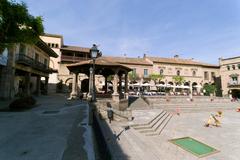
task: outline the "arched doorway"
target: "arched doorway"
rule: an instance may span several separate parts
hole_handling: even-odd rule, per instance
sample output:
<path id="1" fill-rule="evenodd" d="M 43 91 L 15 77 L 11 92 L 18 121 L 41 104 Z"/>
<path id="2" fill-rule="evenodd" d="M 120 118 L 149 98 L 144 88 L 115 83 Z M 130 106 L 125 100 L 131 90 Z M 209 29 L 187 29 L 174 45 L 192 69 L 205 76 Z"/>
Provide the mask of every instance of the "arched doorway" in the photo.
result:
<path id="1" fill-rule="evenodd" d="M 232 92 L 232 96 L 233 98 L 237 98 L 240 99 L 240 89 L 233 89 Z"/>
<path id="2" fill-rule="evenodd" d="M 81 91 L 84 92 L 89 92 L 89 79 L 85 79 L 81 81 Z"/>

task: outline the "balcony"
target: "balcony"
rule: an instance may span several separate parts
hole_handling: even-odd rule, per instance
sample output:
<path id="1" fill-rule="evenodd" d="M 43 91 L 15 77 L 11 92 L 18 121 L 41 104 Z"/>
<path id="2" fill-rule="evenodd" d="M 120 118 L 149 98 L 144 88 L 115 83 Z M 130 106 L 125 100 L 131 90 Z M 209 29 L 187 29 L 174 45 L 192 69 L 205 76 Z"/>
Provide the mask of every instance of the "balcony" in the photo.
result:
<path id="1" fill-rule="evenodd" d="M 236 87 L 240 87 L 240 82 L 236 81 L 232 81 L 228 83 L 228 87 L 235 88 Z"/>
<path id="2" fill-rule="evenodd" d="M 90 58 L 84 57 L 70 56 L 65 55 L 61 55 L 61 61 L 70 62 L 76 62 L 90 60 Z"/>
<path id="3" fill-rule="evenodd" d="M 17 64 L 21 64 L 27 66 L 28 66 L 37 70 L 46 72 L 50 72 L 51 69 L 46 65 L 24 54 L 16 54 L 16 60 L 15 60 Z"/>

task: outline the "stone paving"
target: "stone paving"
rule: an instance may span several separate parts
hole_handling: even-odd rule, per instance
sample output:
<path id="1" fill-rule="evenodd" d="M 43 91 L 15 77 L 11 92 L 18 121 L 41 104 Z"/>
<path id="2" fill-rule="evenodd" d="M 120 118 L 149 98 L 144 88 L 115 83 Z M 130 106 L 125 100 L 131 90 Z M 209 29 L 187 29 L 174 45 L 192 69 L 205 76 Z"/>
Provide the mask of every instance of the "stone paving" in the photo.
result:
<path id="1" fill-rule="evenodd" d="M 92 143 L 92 140 L 88 138 L 91 137 L 91 126 L 88 125 L 88 107 L 87 103 L 76 101 L 67 102 L 67 96 L 60 94 L 56 95 L 35 97 L 37 98 L 38 106 L 30 110 L 19 112 L 0 112 L 0 160 L 54 160 L 95 159 L 91 156 L 94 156 Z"/>
<path id="2" fill-rule="evenodd" d="M 135 115 L 135 122 L 114 122 L 110 124 L 109 123 L 101 124 L 106 128 L 111 129 L 107 131 L 113 134 L 105 134 L 109 140 L 109 145 L 115 145 L 115 147 L 110 147 L 111 152 L 114 156 L 113 159 L 146 160 L 150 159 L 153 160 L 195 160 L 199 159 L 204 160 L 239 160 L 240 154 L 239 149 L 240 151 L 240 113 L 233 110 L 227 110 L 223 111 L 223 116 L 221 119 L 221 127 L 204 127 L 205 122 L 207 121 L 211 113 L 215 114 L 214 112 L 210 112 L 185 113 L 181 113 L 179 116 L 175 114 L 171 120 L 161 134 L 157 136 L 146 136 L 140 133 L 136 130 L 131 127 L 130 129 L 122 132 L 122 133 L 117 140 L 116 135 L 122 131 L 126 125 L 130 124 L 148 122 L 150 117 L 154 117 L 160 110 L 155 109 L 153 110 L 141 110 L 133 111 L 133 115 Z M 220 152 L 201 158 L 199 158 L 173 144 L 168 141 L 171 139 L 184 137 L 189 136 L 215 148 L 220 151 Z M 136 117 L 138 116 L 142 118 Z"/>

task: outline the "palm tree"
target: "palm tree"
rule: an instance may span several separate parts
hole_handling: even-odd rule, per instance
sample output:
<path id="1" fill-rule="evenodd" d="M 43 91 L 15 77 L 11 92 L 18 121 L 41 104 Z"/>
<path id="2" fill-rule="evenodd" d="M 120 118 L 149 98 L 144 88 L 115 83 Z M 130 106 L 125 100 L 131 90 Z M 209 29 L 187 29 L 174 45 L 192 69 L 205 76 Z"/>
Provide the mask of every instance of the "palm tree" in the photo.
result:
<path id="1" fill-rule="evenodd" d="M 185 81 L 184 77 L 180 76 L 173 76 L 173 78 L 172 78 L 175 83 L 180 84 L 180 85 L 184 83 Z"/>
<path id="2" fill-rule="evenodd" d="M 157 80 L 158 81 L 160 81 L 165 78 L 164 77 L 163 75 L 153 73 L 153 74 L 150 75 L 150 79 L 154 81 L 156 85 Z"/>
<path id="3" fill-rule="evenodd" d="M 136 81 L 140 79 L 137 73 L 135 72 L 129 72 L 128 75 L 128 79 L 131 81 Z"/>

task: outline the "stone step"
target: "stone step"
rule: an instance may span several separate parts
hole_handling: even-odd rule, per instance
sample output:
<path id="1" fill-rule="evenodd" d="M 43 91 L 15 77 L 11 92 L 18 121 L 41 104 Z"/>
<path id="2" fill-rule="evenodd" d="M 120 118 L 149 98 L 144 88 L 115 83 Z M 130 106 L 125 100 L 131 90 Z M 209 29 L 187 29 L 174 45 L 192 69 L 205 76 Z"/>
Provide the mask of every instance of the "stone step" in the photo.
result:
<path id="1" fill-rule="evenodd" d="M 139 130 L 143 129 L 147 129 L 151 128 L 159 122 L 157 121 L 160 121 L 163 116 L 167 113 L 166 111 L 162 111 L 161 113 L 156 116 L 156 117 L 151 120 L 149 124 L 142 125 L 134 127 L 134 129 Z"/>
<path id="2" fill-rule="evenodd" d="M 156 131 L 161 125 L 164 121 L 169 115 L 170 114 L 166 112 L 165 114 L 160 117 L 162 118 L 159 118 L 159 119 L 155 125 L 149 128 L 139 130 L 140 133 L 147 133 Z"/>
<path id="3" fill-rule="evenodd" d="M 155 136 L 160 135 L 169 122 L 173 116 L 172 114 L 168 114 L 168 116 L 164 118 L 164 120 L 160 123 L 162 124 L 158 124 L 160 125 L 156 128 L 158 129 L 153 132 L 150 132 L 144 135 L 149 136 Z"/>
<path id="4" fill-rule="evenodd" d="M 155 121 L 161 114 L 165 112 L 163 109 L 160 113 L 148 122 L 146 123 L 134 124 L 130 126 L 135 128 L 135 129 L 147 126 L 151 124 L 151 122 L 152 124 L 154 120 Z"/>

